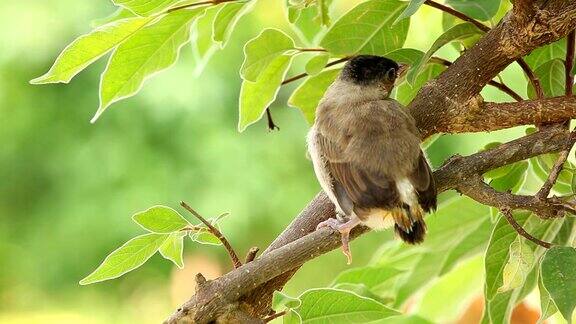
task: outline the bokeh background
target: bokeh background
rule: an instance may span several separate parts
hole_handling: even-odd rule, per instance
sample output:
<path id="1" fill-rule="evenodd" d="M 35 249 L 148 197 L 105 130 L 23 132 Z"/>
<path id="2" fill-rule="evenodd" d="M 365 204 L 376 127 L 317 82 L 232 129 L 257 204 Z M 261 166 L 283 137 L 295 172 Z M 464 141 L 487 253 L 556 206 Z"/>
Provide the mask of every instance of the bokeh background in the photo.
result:
<path id="1" fill-rule="evenodd" d="M 185 200 L 208 218 L 227 211 L 232 214 L 222 222 L 222 230 L 241 254 L 253 246 L 265 248 L 320 189 L 305 154 L 305 136 L 308 126 L 299 111 L 285 104 L 294 84 L 282 90 L 272 110 L 280 131 L 267 132 L 265 122 L 260 122 L 241 134 L 236 131 L 238 97 L 241 80 L 237 72 L 243 60 L 242 45 L 265 27 L 275 26 L 290 32 L 282 1 L 259 1 L 253 12 L 243 18 L 227 47 L 216 53 L 200 74 L 189 46 L 183 48 L 179 63 L 148 81 L 137 96 L 114 105 L 93 126 L 89 122 L 97 107 L 99 74 L 104 68 L 105 60 L 101 60 L 76 77 L 69 85 L 31 86 L 27 81 L 44 73 L 63 47 L 79 35 L 90 31 L 93 20 L 107 16 L 115 10 L 110 1 L 32 0 L 2 0 L 0 4 L 0 237 L 0 323 L 158 323 L 193 292 L 193 274 L 201 272 L 211 279 L 231 269 L 223 248 L 185 243 L 185 269 L 180 270 L 159 256 L 155 256 L 141 268 L 118 279 L 88 286 L 79 286 L 78 281 L 94 269 L 109 252 L 142 231 L 131 219 L 131 215 L 159 203 L 177 208 L 179 200 Z M 307 288 L 325 286 L 346 266 L 345 259 L 338 250 L 306 264 L 285 289 L 288 294 L 297 295 Z M 493 134 L 446 136 L 436 141 L 427 151 L 435 167 L 453 153 L 470 154 L 492 141 L 508 139 L 523 133 L 522 128 Z M 406 46 L 426 51 L 441 32 L 441 13 L 424 6 L 413 19 Z M 481 294 L 483 260 L 476 258 L 454 270 L 455 279 L 437 289 L 450 289 L 468 281 L 472 296 Z M 352 244 L 356 265 L 366 264 L 379 247 L 393 236 L 388 233 L 370 233 Z M 501 76 L 519 94 L 526 94 L 526 82 L 517 66 L 510 66 Z M 492 89 L 486 89 L 483 94 L 490 101 L 509 101 L 508 97 Z M 333 16 L 338 16 L 357 1 L 336 1 Z M 453 60 L 459 54 L 453 47 L 447 46 L 438 54 Z M 292 69 L 289 75 L 301 72 L 304 56 Z"/>

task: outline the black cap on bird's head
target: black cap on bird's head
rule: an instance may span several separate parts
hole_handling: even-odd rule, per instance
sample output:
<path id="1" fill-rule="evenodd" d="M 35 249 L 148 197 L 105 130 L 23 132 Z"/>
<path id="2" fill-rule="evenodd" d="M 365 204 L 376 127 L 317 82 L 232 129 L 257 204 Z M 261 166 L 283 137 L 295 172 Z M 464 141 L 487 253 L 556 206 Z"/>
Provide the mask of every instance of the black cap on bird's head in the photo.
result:
<path id="1" fill-rule="evenodd" d="M 346 81 L 350 81 L 359 85 L 367 85 L 380 83 L 384 82 L 393 85 L 396 79 L 405 66 L 397 64 L 395 61 L 383 57 L 371 55 L 358 55 L 349 60 L 344 67 L 341 74 L 341 78 Z"/>

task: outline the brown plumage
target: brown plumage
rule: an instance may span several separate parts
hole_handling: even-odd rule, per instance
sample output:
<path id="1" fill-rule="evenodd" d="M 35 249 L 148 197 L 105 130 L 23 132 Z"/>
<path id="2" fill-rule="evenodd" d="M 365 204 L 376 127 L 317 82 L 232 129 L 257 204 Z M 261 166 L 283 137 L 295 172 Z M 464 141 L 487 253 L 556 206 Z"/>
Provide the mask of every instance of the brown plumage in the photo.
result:
<path id="1" fill-rule="evenodd" d="M 338 224 L 332 220 L 319 226 L 337 227 L 343 233 L 343 244 L 347 245 L 347 235 L 351 228 L 360 223 L 379 229 L 394 225 L 396 232 L 401 239 L 412 244 L 422 242 L 426 231 L 423 214 L 436 208 L 436 189 L 430 168 L 420 148 L 420 138 L 414 120 L 399 103 L 388 97 L 400 68 L 395 62 L 377 56 L 359 56 L 348 62 L 340 76 L 329 88 L 317 109 L 315 123 L 308 135 L 308 144 L 317 177 L 323 188 L 335 205 L 339 218 L 348 220 L 347 224 Z M 348 246 L 343 246 L 346 254 Z"/>

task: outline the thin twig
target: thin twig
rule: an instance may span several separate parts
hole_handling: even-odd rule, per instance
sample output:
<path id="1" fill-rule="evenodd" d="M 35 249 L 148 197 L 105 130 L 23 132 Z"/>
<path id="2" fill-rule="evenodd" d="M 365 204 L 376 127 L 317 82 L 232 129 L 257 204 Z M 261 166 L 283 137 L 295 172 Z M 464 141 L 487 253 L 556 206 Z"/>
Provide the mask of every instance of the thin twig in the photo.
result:
<path id="1" fill-rule="evenodd" d="M 203 224 L 207 226 L 210 232 L 219 239 L 227 251 L 234 266 L 236 268 L 240 267 L 242 264 L 233 248 L 232 247 L 229 242 L 219 230 L 187 204 L 183 200 L 180 204 L 193 215 L 200 220 Z"/>
<path id="2" fill-rule="evenodd" d="M 170 8 L 163 12 L 165 14 L 184 9 L 187 9 L 199 6 L 206 5 L 216 5 L 221 3 L 237 1 L 238 0 L 212 0 L 210 1 L 204 1 L 187 4 L 182 5 Z"/>
<path id="3" fill-rule="evenodd" d="M 245 264 L 250 262 L 254 260 L 256 258 L 258 251 L 259 253 L 259 248 L 257 247 L 254 247 L 250 248 L 246 256 L 245 260 Z"/>
<path id="4" fill-rule="evenodd" d="M 568 34 L 567 39 L 567 51 L 565 63 L 565 92 L 567 96 L 573 95 L 574 79 L 574 75 L 573 77 L 572 72 L 574 65 L 575 52 L 576 42 L 576 31 L 573 31 Z"/>
<path id="5" fill-rule="evenodd" d="M 537 198 L 542 199 L 547 198 L 559 175 L 563 168 L 563 166 L 567 159 L 568 158 L 569 150 L 565 150 L 560 152 L 558 158 L 555 163 L 550 172 L 547 179 L 540 189 L 536 195 Z"/>
<path id="6" fill-rule="evenodd" d="M 280 84 L 283 85 L 296 81 L 305 77 L 309 75 L 306 73 L 302 73 L 297 75 L 296 75 L 285 80 Z M 328 63 L 326 66 L 327 67 L 328 67 L 347 61 L 352 57 L 345 57 Z"/>
<path id="7" fill-rule="evenodd" d="M 423 3 L 434 8 L 441 10 L 462 20 L 473 24 L 479 29 L 484 32 L 490 31 L 490 28 L 479 21 L 472 18 L 463 13 L 453 9 L 449 7 L 438 3 L 431 0 L 427 0 Z M 517 62 L 523 70 L 529 79 L 535 89 L 538 99 L 544 98 L 542 87 L 540 82 L 538 78 L 534 73 L 526 62 L 522 58 L 518 58 Z"/>
<path id="8" fill-rule="evenodd" d="M 543 241 L 539 239 L 534 237 L 525 231 L 522 227 L 514 218 L 511 210 L 509 209 L 502 209 L 501 212 L 505 217 L 510 225 L 518 232 L 518 234 L 534 243 L 547 249 L 549 249 L 552 245 L 551 243 Z"/>
<path id="9" fill-rule="evenodd" d="M 442 4 L 429 0 L 427 0 L 423 3 L 434 8 L 438 9 L 458 18 L 462 20 L 473 24 L 481 30 L 485 32 L 489 32 L 490 28 L 479 21 L 472 18 L 460 12 Z"/>
<path id="10" fill-rule="evenodd" d="M 539 79 L 531 69 L 524 59 L 522 58 L 518 58 L 517 62 L 524 72 L 529 79 L 531 83 L 535 90 L 538 99 L 540 99 L 544 98 L 544 93 Z"/>
<path id="11" fill-rule="evenodd" d="M 524 100 L 521 96 L 502 82 L 500 82 L 493 80 L 489 80 L 488 84 L 498 89 L 507 94 L 514 99 L 519 102 Z M 453 63 L 445 59 L 438 57 L 431 57 L 430 62 L 438 63 L 447 67 L 451 65 Z"/>
<path id="12" fill-rule="evenodd" d="M 300 48 L 296 47 L 295 49 L 301 52 L 327 52 L 327 50 L 322 48 Z"/>
<path id="13" fill-rule="evenodd" d="M 275 124 L 269 107 L 266 109 L 267 123 L 267 127 L 269 131 L 280 130 L 280 128 Z"/>
<path id="14" fill-rule="evenodd" d="M 269 316 L 265 318 L 264 317 L 264 322 L 269 322 L 279 317 L 283 316 L 287 314 L 287 311 L 282 311 L 277 313 L 276 313 Z"/>

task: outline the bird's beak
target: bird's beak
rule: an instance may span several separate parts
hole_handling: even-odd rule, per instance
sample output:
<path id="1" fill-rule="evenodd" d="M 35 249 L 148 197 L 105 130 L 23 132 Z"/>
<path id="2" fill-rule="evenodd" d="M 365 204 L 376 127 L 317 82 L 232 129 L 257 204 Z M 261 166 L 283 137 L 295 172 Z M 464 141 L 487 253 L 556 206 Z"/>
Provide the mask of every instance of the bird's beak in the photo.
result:
<path id="1" fill-rule="evenodd" d="M 395 84 L 397 84 L 401 83 L 406 74 L 410 67 L 408 64 L 398 63 L 399 67 L 397 73 L 396 81 Z"/>

